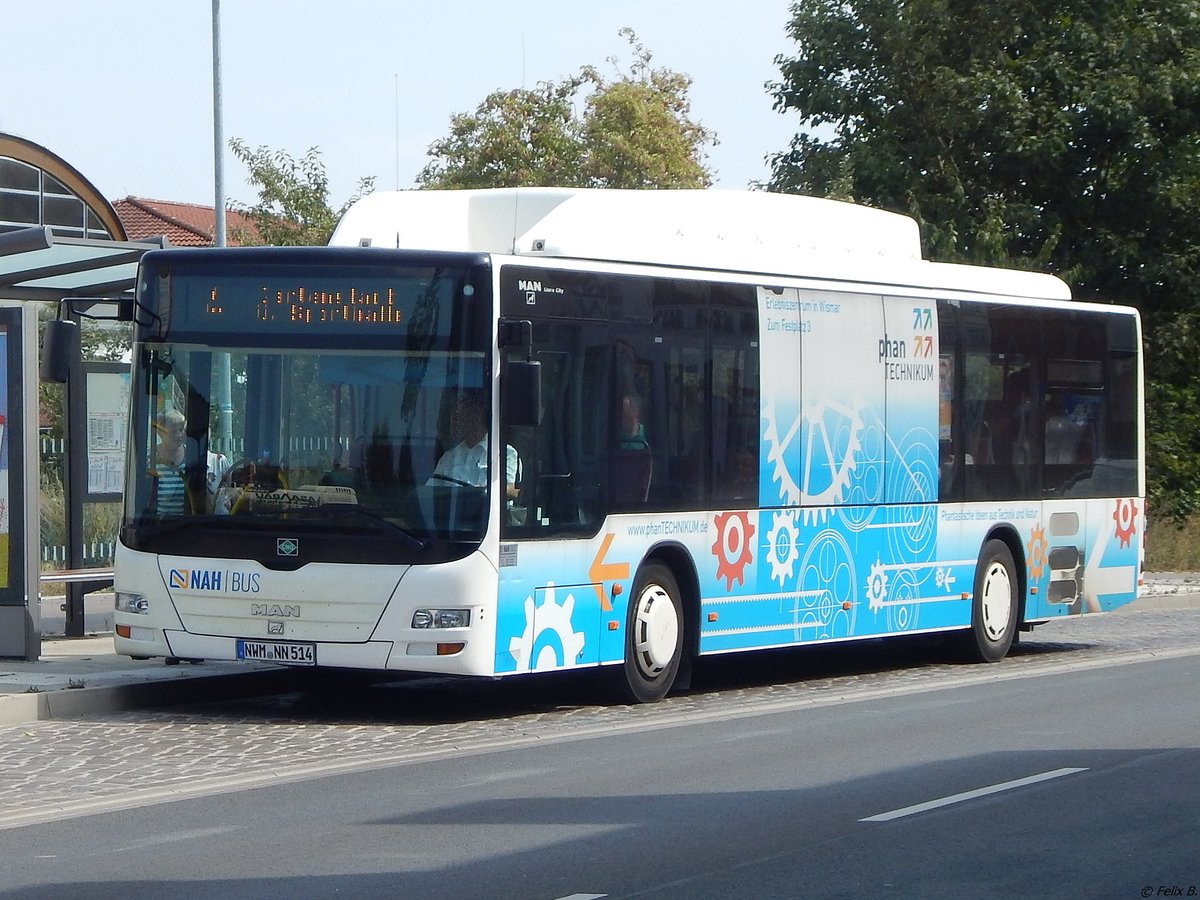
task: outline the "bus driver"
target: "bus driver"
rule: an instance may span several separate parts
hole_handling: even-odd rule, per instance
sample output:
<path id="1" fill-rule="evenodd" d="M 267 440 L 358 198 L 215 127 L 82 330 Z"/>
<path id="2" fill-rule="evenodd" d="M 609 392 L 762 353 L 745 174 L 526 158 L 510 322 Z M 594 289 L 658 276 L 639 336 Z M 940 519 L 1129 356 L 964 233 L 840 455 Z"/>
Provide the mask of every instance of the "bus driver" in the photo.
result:
<path id="1" fill-rule="evenodd" d="M 484 487 L 487 482 L 488 453 L 487 426 L 481 405 L 478 400 L 470 395 L 465 394 L 458 396 L 451 418 L 451 437 L 458 442 L 440 458 L 429 481 L 433 483 L 449 481 L 475 487 Z"/>

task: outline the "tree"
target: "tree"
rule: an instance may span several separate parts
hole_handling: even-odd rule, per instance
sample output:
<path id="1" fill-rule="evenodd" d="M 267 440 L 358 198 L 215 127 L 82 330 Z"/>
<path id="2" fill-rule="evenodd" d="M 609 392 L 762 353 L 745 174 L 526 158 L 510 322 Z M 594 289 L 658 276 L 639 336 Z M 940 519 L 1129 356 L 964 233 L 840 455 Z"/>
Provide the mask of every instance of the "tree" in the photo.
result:
<path id="1" fill-rule="evenodd" d="M 1151 346 L 1170 346 L 1181 353 L 1174 323 L 1178 315 L 1200 308 L 1200 0 L 999 0 L 984 4 L 953 0 L 797 0 L 788 32 L 800 48 L 795 58 L 779 58 L 782 80 L 771 86 L 778 109 L 798 111 L 802 129 L 787 151 L 774 157 L 770 188 L 854 199 L 912 215 L 920 223 L 927 254 L 934 259 L 1046 269 L 1068 280 L 1076 297 L 1134 304 L 1146 317 Z M 1170 463 L 1159 452 L 1181 444 L 1175 422 L 1155 413 L 1150 416 L 1156 507 L 1166 508 L 1168 494 L 1196 498 L 1200 469 L 1192 459 Z M 1181 368 L 1148 353 L 1153 398 L 1182 397 Z M 1200 346 L 1195 328 L 1186 330 L 1193 359 Z"/>
<path id="2" fill-rule="evenodd" d="M 1172 319 L 1169 327 L 1159 327 L 1149 333 L 1145 342 L 1146 359 L 1152 362 L 1155 375 L 1146 385 L 1148 414 L 1147 454 L 1151 463 L 1148 474 L 1148 490 L 1157 517 L 1180 523 L 1200 512 L 1200 480 L 1197 476 L 1196 452 L 1200 444 L 1200 385 L 1195 376 L 1195 364 L 1200 346 L 1200 312 L 1181 313 Z"/>
<path id="3" fill-rule="evenodd" d="M 236 205 L 237 209 L 254 221 L 258 232 L 257 238 L 244 234 L 237 235 L 240 242 L 287 246 L 326 245 L 341 216 L 352 203 L 374 189 L 374 177 L 360 178 L 355 194 L 335 211 L 330 205 L 328 179 L 317 147 L 310 148 L 299 161 L 283 151 L 272 151 L 263 146 L 252 151 L 244 141 L 235 138 L 229 142 L 233 153 L 248 169 L 250 183 L 258 188 L 258 203 L 253 206 Z"/>
<path id="4" fill-rule="evenodd" d="M 579 125 L 574 116 L 572 101 L 582 83 L 579 78 L 570 78 L 557 83 L 542 82 L 535 88 L 492 92 L 471 114 L 459 113 L 451 117 L 450 134 L 431 145 L 427 154 L 434 158 L 417 177 L 418 182 L 427 188 L 460 189 L 525 186 L 582 186 L 584 147 Z"/>
<path id="5" fill-rule="evenodd" d="M 627 188 L 692 188 L 708 186 L 712 176 L 704 162 L 704 146 L 716 143 L 712 132 L 690 119 L 689 76 L 651 65 L 652 56 L 630 29 L 621 30 L 635 54 L 628 71 L 617 70 L 612 80 L 590 65 L 557 82 L 541 82 L 536 88 L 493 92 L 471 113 L 459 113 L 451 117 L 450 134 L 429 146 L 431 161 L 416 179 L 423 187 L 440 189 L 527 186 Z M 582 93 L 583 115 L 575 113 Z"/>

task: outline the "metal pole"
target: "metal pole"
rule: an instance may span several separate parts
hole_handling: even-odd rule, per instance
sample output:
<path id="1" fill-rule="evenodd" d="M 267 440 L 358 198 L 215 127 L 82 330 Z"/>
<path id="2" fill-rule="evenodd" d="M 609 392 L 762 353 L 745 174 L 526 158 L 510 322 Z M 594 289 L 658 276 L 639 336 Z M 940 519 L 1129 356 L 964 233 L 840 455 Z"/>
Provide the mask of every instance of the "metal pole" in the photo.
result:
<path id="1" fill-rule="evenodd" d="M 213 70 L 214 147 L 215 200 L 214 209 L 215 214 L 214 245 L 221 248 L 226 245 L 225 199 L 223 165 L 224 140 L 223 135 L 221 76 L 220 53 L 220 0 L 212 0 Z"/>
<path id="2" fill-rule="evenodd" d="M 214 247 L 226 247 L 226 207 L 224 183 L 223 152 L 224 148 L 220 48 L 220 0 L 212 0 L 214 161 L 215 205 Z M 214 387 L 214 397 L 218 410 L 217 424 L 218 448 L 228 454 L 232 449 L 231 359 L 227 353 L 220 353 L 214 361 L 214 367 L 217 375 Z"/>
<path id="3" fill-rule="evenodd" d="M 76 341 L 73 347 L 74 362 L 70 369 L 68 382 L 64 385 L 67 416 L 64 451 L 64 488 L 67 548 L 67 569 L 80 569 L 84 567 L 84 498 L 87 491 L 87 449 L 85 407 L 86 384 L 80 344 Z M 67 583 L 66 587 L 65 610 L 65 637 L 82 637 L 85 633 L 85 591 L 82 583 Z M 79 326 L 80 316 L 72 311 L 69 318 Z"/>

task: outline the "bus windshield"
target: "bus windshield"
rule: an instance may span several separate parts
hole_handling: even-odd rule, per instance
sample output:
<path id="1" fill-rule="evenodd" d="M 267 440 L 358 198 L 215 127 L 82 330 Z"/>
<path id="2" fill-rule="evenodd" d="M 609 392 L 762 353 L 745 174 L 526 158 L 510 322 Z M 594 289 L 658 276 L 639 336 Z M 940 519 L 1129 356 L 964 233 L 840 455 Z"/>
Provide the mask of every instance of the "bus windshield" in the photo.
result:
<path id="1" fill-rule="evenodd" d="M 485 274 L 427 268 L 376 273 L 354 270 L 354 309 L 337 268 L 247 266 L 208 271 L 179 254 L 143 277 L 131 433 L 132 454 L 125 508 L 125 543 L 158 552 L 254 559 L 284 568 L 312 561 L 426 561 L 463 555 L 486 530 L 490 476 L 491 311 Z M 452 450 L 461 458 L 468 449 L 475 466 L 468 473 L 441 462 Z M 382 313 L 361 298 L 387 297 Z M 296 286 L 289 296 L 279 285 Z"/>

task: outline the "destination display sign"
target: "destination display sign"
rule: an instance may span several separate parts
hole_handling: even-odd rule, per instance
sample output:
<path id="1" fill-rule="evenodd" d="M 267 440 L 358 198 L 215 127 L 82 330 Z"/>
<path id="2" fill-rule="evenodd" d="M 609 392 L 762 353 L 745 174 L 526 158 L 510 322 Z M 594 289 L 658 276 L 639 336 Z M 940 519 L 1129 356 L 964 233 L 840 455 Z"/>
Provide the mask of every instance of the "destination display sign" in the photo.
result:
<path id="1" fill-rule="evenodd" d="M 317 248 L 307 253 L 248 256 L 237 252 L 188 256 L 163 250 L 144 265 L 139 294 L 139 320 L 153 329 L 180 339 L 220 334 L 263 335 L 374 335 L 390 338 L 414 332 L 433 338 L 449 335 L 467 317 L 472 318 L 481 298 L 477 296 L 477 274 L 470 267 L 431 265 L 371 265 Z"/>

